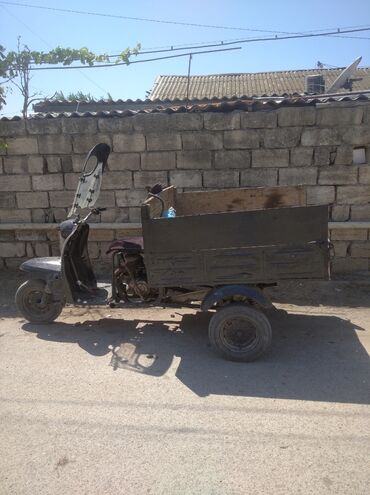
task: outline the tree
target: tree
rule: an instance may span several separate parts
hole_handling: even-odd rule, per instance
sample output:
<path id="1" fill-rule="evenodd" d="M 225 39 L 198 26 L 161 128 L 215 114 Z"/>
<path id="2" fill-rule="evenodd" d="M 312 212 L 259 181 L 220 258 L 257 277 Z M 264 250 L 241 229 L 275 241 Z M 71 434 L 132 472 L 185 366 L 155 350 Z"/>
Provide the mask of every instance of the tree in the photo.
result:
<path id="1" fill-rule="evenodd" d="M 77 61 L 85 65 L 93 66 L 98 63 L 110 63 L 111 57 L 106 54 L 95 54 L 85 47 L 79 49 L 75 49 L 58 47 L 48 52 L 33 51 L 26 45 L 21 46 L 21 40 L 18 36 L 17 50 L 6 53 L 5 48 L 0 45 L 0 77 L 4 79 L 0 84 L 11 83 L 17 87 L 23 97 L 23 103 L 22 114 L 25 119 L 28 113 L 28 109 L 32 102 L 36 100 L 37 93 L 30 93 L 31 70 L 34 66 L 47 65 L 55 65 L 60 64 L 67 66 Z M 139 43 L 134 49 L 128 48 L 121 52 L 115 59 L 115 63 L 123 62 L 129 64 L 130 56 L 138 54 L 141 47 Z M 5 94 L 4 89 L 0 85 L 0 107 L 5 102 L 4 98 Z"/>

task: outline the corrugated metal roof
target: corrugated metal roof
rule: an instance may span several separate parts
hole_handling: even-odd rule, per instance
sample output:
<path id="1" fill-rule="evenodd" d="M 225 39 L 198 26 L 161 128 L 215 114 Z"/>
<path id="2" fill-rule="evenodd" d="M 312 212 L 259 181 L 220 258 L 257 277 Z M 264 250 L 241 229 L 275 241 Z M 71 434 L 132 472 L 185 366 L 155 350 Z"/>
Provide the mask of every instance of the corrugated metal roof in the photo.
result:
<path id="1" fill-rule="evenodd" d="M 190 76 L 189 93 L 189 98 L 204 98 L 241 97 L 245 95 L 261 96 L 268 95 L 291 95 L 295 93 L 305 93 L 305 80 L 308 75 L 323 75 L 327 89 L 344 69 L 315 69 L 270 72 L 204 75 Z M 187 97 L 188 77 L 176 75 L 162 75 L 157 78 L 150 92 L 150 99 L 183 99 Z M 370 67 L 357 69 L 353 75 L 353 91 L 370 90 Z"/>
<path id="2" fill-rule="evenodd" d="M 193 99 L 192 101 L 176 100 L 157 100 L 155 105 L 144 106 L 146 102 L 154 103 L 150 100 L 137 100 L 133 103 L 142 103 L 143 107 L 138 110 L 128 108 L 124 110 L 111 110 L 59 112 L 42 112 L 34 114 L 27 118 L 32 119 L 71 118 L 96 117 L 105 118 L 132 116 L 140 114 L 166 113 L 169 114 L 176 113 L 217 112 L 230 112 L 235 110 L 250 111 L 268 110 L 283 107 L 288 107 L 311 106 L 318 104 L 344 102 L 370 102 L 370 91 L 363 93 L 348 93 L 341 95 L 325 95 L 305 96 L 299 95 L 287 97 L 263 97 L 223 98 L 213 101 L 206 98 L 199 100 Z M 16 116 L 11 118 L 5 117 L 1 118 L 0 121 L 12 121 L 21 120 L 23 117 Z"/>

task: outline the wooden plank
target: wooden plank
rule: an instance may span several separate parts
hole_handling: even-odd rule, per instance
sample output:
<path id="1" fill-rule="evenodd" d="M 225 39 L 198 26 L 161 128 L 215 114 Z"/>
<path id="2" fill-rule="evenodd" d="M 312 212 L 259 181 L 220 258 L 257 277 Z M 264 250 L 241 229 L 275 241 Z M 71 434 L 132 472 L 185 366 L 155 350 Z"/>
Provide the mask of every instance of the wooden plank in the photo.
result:
<path id="1" fill-rule="evenodd" d="M 191 259 L 189 253 L 168 253 L 164 255 L 147 255 L 145 261 L 149 278 L 149 282 L 152 287 L 222 285 L 231 284 L 272 283 L 280 280 L 299 279 L 328 279 L 328 252 L 326 248 L 316 243 L 304 243 L 287 246 L 252 247 L 236 249 L 224 249 L 206 250 L 198 253 Z"/>
<path id="2" fill-rule="evenodd" d="M 176 190 L 174 186 L 170 186 L 164 189 L 163 189 L 161 193 L 157 195 L 163 200 L 164 205 L 163 207 L 161 201 L 154 197 L 150 197 L 142 203 L 142 211 L 148 211 L 148 205 L 149 207 L 149 211 L 148 213 L 150 218 L 160 218 L 163 208 L 165 210 L 172 206 L 176 209 Z"/>
<path id="3" fill-rule="evenodd" d="M 261 246 L 327 240 L 328 236 L 328 206 L 312 206 L 250 211 L 188 216 L 143 220 L 143 233 L 146 252 L 162 254 L 168 252 L 179 253 L 209 249 L 234 248 L 252 246 Z"/>
<path id="4" fill-rule="evenodd" d="M 235 211 L 242 211 L 293 206 L 306 206 L 306 189 L 302 186 L 294 186 L 290 187 L 282 187 L 229 189 L 213 191 L 206 191 L 177 193 L 176 206 L 177 215 L 186 215 L 216 213 Z"/>

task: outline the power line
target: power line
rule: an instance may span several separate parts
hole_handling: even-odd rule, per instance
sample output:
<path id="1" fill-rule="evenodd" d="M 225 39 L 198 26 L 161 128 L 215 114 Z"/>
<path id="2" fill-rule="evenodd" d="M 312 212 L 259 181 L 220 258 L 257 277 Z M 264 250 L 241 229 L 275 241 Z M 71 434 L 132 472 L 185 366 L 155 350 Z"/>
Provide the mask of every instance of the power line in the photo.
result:
<path id="1" fill-rule="evenodd" d="M 320 37 L 331 36 L 339 33 L 348 33 L 364 31 L 370 31 L 370 27 L 363 28 L 342 30 L 338 29 L 336 31 L 323 33 L 313 33 L 301 35 L 277 36 L 266 38 L 248 38 L 244 40 L 234 41 L 223 43 L 223 46 L 227 46 L 245 43 L 267 41 L 279 41 L 289 39 L 294 39 L 314 37 Z M 140 60 L 110 64 L 105 64 L 88 66 L 84 65 L 77 66 L 51 67 L 34 67 L 29 70 L 63 70 L 83 68 L 89 68 L 110 67 L 155 61 L 192 55 L 194 54 L 209 53 L 217 51 L 226 51 L 231 49 L 226 47 L 225 49 L 204 51 L 200 52 L 190 52 L 176 55 Z"/>
<path id="2" fill-rule="evenodd" d="M 193 27 L 207 28 L 229 30 L 248 31 L 253 32 L 287 34 L 300 34 L 283 31 L 261 29 L 240 27 L 194 23 L 179 21 L 173 21 L 161 19 L 146 18 L 142 17 L 125 16 L 117 14 L 109 14 L 89 11 L 51 7 L 29 4 L 6 1 L 1 0 L 0 3 L 14 6 L 23 7 L 66 13 L 83 15 L 98 16 L 108 18 L 112 18 L 145 22 L 160 23 L 173 25 L 177 25 Z M 333 28 L 325 28 L 320 30 L 310 31 L 313 32 L 324 31 Z M 365 26 L 350 26 L 347 28 L 359 28 Z"/>
<path id="3" fill-rule="evenodd" d="M 89 65 L 72 66 L 54 67 L 34 67 L 30 68 L 31 71 L 44 70 L 60 70 L 83 69 L 88 69 L 114 67 L 125 65 L 129 65 L 134 64 L 162 60 L 175 58 L 188 56 L 193 55 L 204 54 L 218 52 L 229 51 L 241 49 L 241 47 L 234 47 L 230 48 L 226 48 L 217 50 L 211 50 L 196 52 L 190 52 L 174 55 L 154 58 L 142 60 L 137 60 L 130 62 L 124 62 L 111 64 Z"/>

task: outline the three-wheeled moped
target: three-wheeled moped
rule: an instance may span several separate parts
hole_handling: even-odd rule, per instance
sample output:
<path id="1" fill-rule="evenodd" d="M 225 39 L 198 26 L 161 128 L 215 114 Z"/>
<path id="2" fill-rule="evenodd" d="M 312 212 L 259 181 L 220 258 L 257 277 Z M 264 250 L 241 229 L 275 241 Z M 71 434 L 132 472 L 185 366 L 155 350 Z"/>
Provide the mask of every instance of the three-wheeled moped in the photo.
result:
<path id="1" fill-rule="evenodd" d="M 172 186 L 163 188 L 158 184 L 148 190 L 148 196 L 141 206 L 142 237 L 113 241 L 109 249 L 112 256 L 112 279 L 110 284 L 98 282 L 88 253 L 89 218 L 100 213 L 103 209 L 94 207 L 98 197 L 110 150 L 108 145 L 100 143 L 88 153 L 68 219 L 59 226 L 62 242 L 61 257 L 34 258 L 23 263 L 20 267 L 30 278 L 20 286 L 16 294 L 16 304 L 26 320 L 36 323 L 49 323 L 56 320 L 66 303 L 80 306 L 108 304 L 112 308 L 146 304 L 157 305 L 197 305 L 203 311 L 214 311 L 209 326 L 209 339 L 214 349 L 225 358 L 236 361 L 253 361 L 268 349 L 273 335 L 267 313 L 275 309 L 262 290 L 282 280 L 310 278 L 328 279 L 329 273 L 328 206 L 306 206 L 305 190 L 301 187 L 285 187 L 230 189 L 213 191 L 179 192 Z"/>

